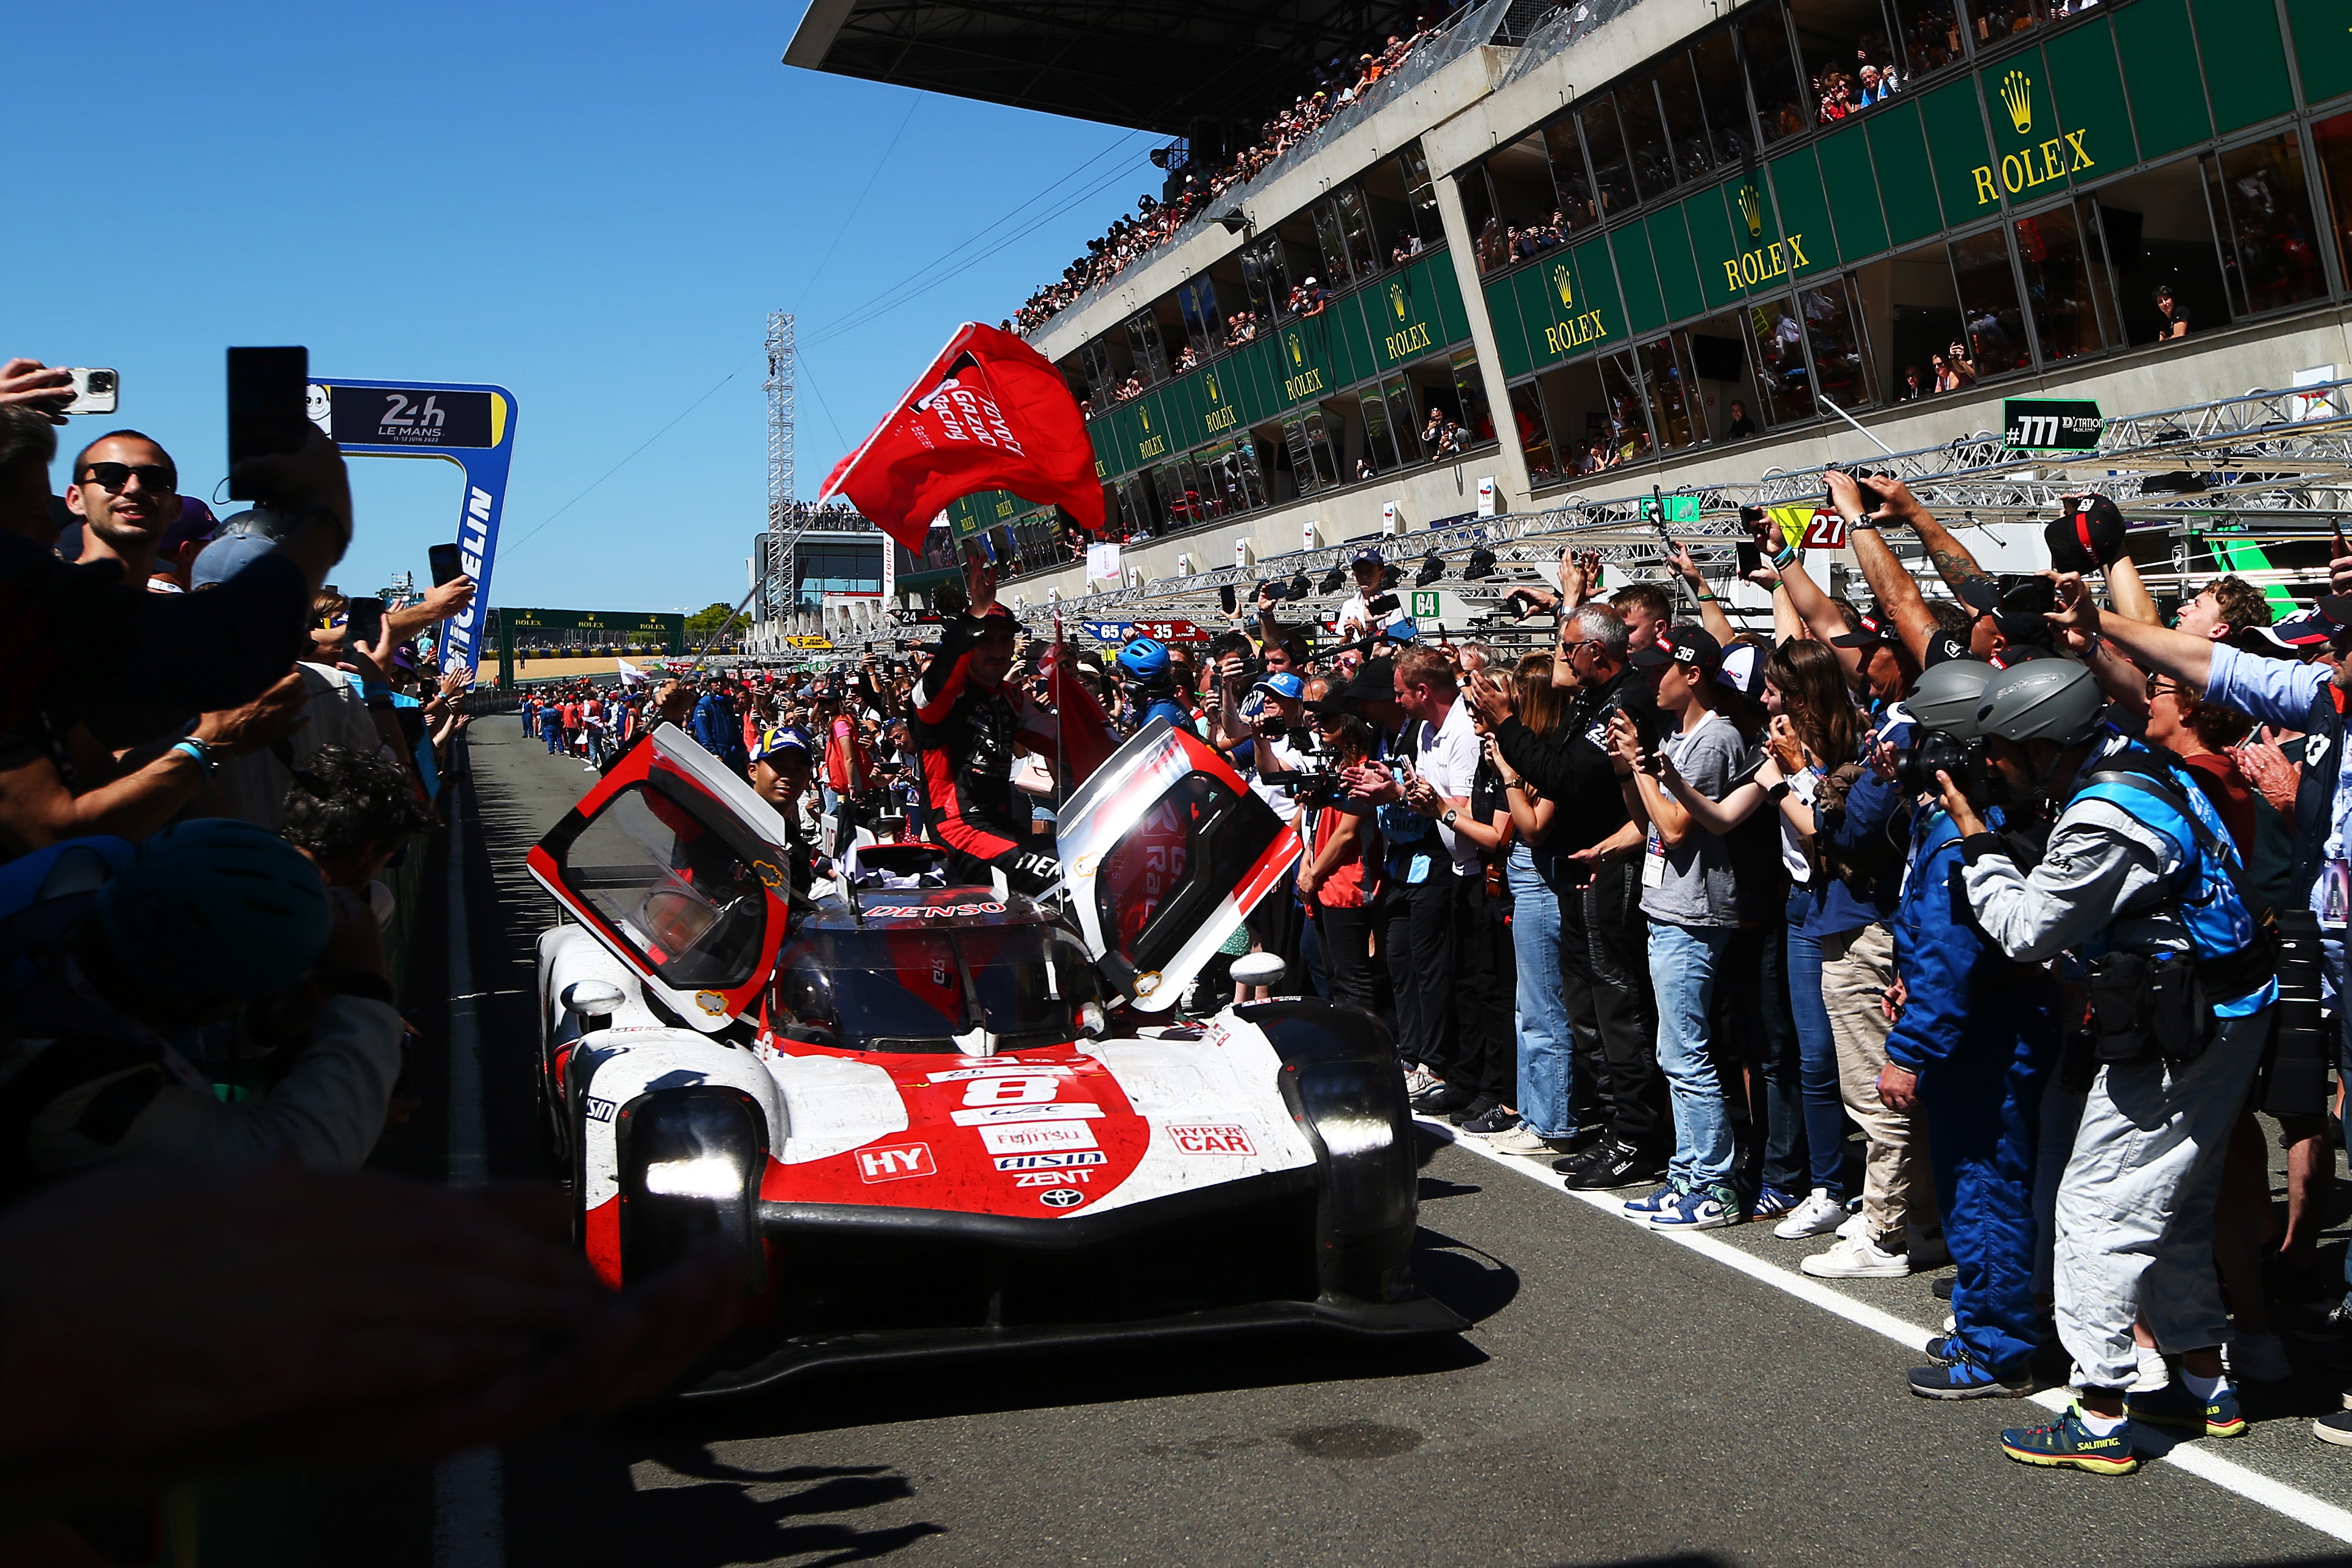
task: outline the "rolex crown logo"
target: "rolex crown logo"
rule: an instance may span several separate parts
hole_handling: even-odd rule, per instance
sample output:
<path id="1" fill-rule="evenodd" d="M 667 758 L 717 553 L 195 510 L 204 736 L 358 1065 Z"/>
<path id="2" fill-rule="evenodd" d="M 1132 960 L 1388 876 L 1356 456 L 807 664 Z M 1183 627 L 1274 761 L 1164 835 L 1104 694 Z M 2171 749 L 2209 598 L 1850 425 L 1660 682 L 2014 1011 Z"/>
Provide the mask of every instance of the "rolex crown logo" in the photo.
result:
<path id="1" fill-rule="evenodd" d="M 1762 226 L 1761 203 L 1759 194 L 1752 185 L 1743 185 L 1738 195 L 1738 205 L 1751 237 L 1760 237 Z"/>
<path id="2" fill-rule="evenodd" d="M 1562 309 L 1573 308 L 1572 280 L 1569 268 L 1564 264 L 1559 264 L 1553 269 L 1553 280 Z"/>
<path id="3" fill-rule="evenodd" d="M 1213 402 L 1221 400 L 1221 395 L 1213 373 L 1204 376 L 1204 384 L 1209 398 Z"/>
<path id="4" fill-rule="evenodd" d="M 1150 423 L 1148 409 L 1139 408 L 1138 413 L 1142 430 L 1148 434 L 1150 429 Z"/>
<path id="5" fill-rule="evenodd" d="M 1303 354 L 1298 338 L 1294 333 L 1286 340 L 1295 366 L 1303 366 Z"/>
<path id="6" fill-rule="evenodd" d="M 1401 282 L 1391 283 L 1390 296 L 1392 309 L 1399 321 L 1402 322 L 1407 320 L 1408 312 L 1404 289 Z"/>
<path id="7" fill-rule="evenodd" d="M 2005 77 L 2000 86 L 2000 94 L 2016 132 L 2021 135 L 2028 134 L 2032 128 L 2031 79 L 2020 71 L 2012 69 Z"/>

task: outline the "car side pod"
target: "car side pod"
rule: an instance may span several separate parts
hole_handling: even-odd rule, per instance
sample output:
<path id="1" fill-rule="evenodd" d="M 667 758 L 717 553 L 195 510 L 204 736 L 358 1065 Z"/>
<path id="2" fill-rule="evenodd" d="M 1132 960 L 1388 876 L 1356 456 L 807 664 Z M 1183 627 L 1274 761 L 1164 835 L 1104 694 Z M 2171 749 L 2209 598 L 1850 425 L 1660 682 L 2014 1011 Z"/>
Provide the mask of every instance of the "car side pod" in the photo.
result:
<path id="1" fill-rule="evenodd" d="M 734 1089 L 700 1086 L 665 1089 L 641 1095 L 619 1110 L 616 1129 L 620 1194 L 620 1247 L 623 1283 L 635 1283 L 675 1263 L 715 1237 L 741 1251 L 748 1284 L 755 1292 L 766 1280 L 765 1251 L 757 1215 L 757 1190 L 770 1143 L 761 1107 Z"/>
<path id="2" fill-rule="evenodd" d="M 1286 1102 L 1316 1147 L 1320 1181 L 1317 1234 L 1318 1280 L 1324 1298 L 1378 1303 L 1427 1300 L 1412 1282 L 1410 1258 L 1417 1226 L 1418 1176 L 1411 1117 L 1391 1036 L 1378 1019 L 1355 1009 L 1319 1001 L 1285 1000 L 1241 1005 L 1234 1016 L 1260 1028 L 1284 1062 L 1279 1084 Z M 1467 1322 L 1430 1301 L 1460 1329 Z"/>

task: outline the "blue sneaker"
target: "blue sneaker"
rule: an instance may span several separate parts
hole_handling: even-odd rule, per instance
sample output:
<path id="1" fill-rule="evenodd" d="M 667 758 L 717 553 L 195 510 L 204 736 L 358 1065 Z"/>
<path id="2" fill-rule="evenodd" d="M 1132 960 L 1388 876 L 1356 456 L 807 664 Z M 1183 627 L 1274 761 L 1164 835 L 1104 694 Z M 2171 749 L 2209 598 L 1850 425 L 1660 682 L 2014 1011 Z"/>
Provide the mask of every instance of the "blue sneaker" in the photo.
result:
<path id="1" fill-rule="evenodd" d="M 2200 1431 L 2209 1437 L 2228 1438 L 2242 1435 L 2249 1427 L 2240 1410 L 2233 1388 L 2218 1388 L 2210 1401 L 2200 1401 L 2179 1377 L 2158 1389 L 2126 1393 L 2126 1413 L 2133 1420 L 2146 1420 L 2163 1426 Z"/>
<path id="2" fill-rule="evenodd" d="M 1924 1346 L 1924 1353 L 1932 1361 L 1942 1365 L 1948 1365 L 1966 1357 L 1968 1353 L 1963 1343 L 1956 1334 L 1932 1336 Z"/>
<path id="3" fill-rule="evenodd" d="M 1665 1185 L 1644 1197 L 1624 1201 L 1622 1206 L 1623 1212 L 1635 1218 L 1647 1219 L 1664 1212 L 1679 1202 L 1684 1191 L 1679 1178 L 1670 1178 Z"/>
<path id="4" fill-rule="evenodd" d="M 2029 1371 L 2022 1367 L 2012 1376 L 2001 1376 L 1980 1366 L 1970 1359 L 1964 1345 L 1954 1336 L 1939 1342 L 1950 1359 L 1938 1358 L 1937 1364 L 1912 1369 L 1908 1380 L 1910 1391 L 1922 1397 L 1950 1400 L 2021 1397 L 2032 1392 L 2034 1384 Z M 1940 1345 L 1931 1341 L 1927 1352 L 1934 1356 Z"/>
<path id="5" fill-rule="evenodd" d="M 1757 1197 L 1749 1208 L 1749 1216 L 1758 1219 L 1781 1215 L 1794 1210 L 1802 1200 L 1796 1196 L 1766 1182 L 1759 1186 Z"/>
<path id="6" fill-rule="evenodd" d="M 2011 1458 L 2023 1463 L 2052 1468 L 2075 1468 L 2095 1474 L 2117 1476 L 2131 1474 L 2140 1464 L 2133 1451 L 2131 1425 L 2128 1418 L 2105 1437 L 2093 1434 L 2082 1420 L 2079 1404 L 2050 1426 L 2004 1430 L 2001 1438 L 2002 1448 Z"/>
<path id="7" fill-rule="evenodd" d="M 1684 1193 L 1676 1203 L 1650 1215 L 1650 1227 L 1662 1230 L 1695 1231 L 1722 1228 L 1742 1223 L 1746 1218 L 1735 1191 L 1726 1184 L 1695 1187 Z"/>

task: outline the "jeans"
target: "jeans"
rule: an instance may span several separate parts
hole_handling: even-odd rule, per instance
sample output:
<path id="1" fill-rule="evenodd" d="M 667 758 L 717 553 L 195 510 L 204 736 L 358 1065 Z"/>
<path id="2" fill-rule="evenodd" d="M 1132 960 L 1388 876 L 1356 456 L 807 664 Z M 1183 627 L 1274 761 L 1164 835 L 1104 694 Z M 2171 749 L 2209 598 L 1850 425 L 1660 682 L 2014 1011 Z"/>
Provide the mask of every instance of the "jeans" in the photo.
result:
<path id="1" fill-rule="evenodd" d="M 1714 1016 L 1717 1037 L 1732 1048 L 1718 1055 L 1726 1068 L 1739 1063 L 1744 1081 L 1727 1086 L 1728 1100 L 1746 1118 L 1745 1138 L 1738 1138 L 1741 1175 L 1784 1192 L 1802 1193 L 1805 1174 L 1797 1159 L 1802 1124 L 1798 1041 L 1789 1003 L 1783 925 L 1778 919 L 1739 928 L 1734 934 L 1718 972 Z"/>
<path id="2" fill-rule="evenodd" d="M 1788 987 L 1799 1043 L 1801 1107 L 1807 1143 L 1811 1186 L 1825 1189 L 1832 1197 L 1844 1198 L 1843 1163 L 1846 1125 L 1839 1079 L 1835 1039 L 1822 994 L 1821 939 L 1801 930 L 1797 922 L 1798 900 L 1811 901 L 1802 889 L 1793 892 L 1786 941 Z"/>
<path id="3" fill-rule="evenodd" d="M 1649 928 L 1650 971 L 1658 1010 L 1657 1060 L 1667 1082 L 1676 1142 L 1668 1174 L 1685 1188 L 1730 1184 L 1735 1162 L 1733 1139 L 1709 1037 L 1709 1018 L 1717 967 L 1735 932 L 1729 928 L 1685 928 L 1653 920 Z"/>
<path id="4" fill-rule="evenodd" d="M 1577 1130 L 1571 1102 L 1573 1080 L 1572 1046 L 1560 964 L 1560 903 L 1549 860 L 1540 871 L 1528 846 L 1516 844 L 1509 854 L 1508 877 L 1515 901 L 1511 930 L 1517 962 L 1517 1108 L 1531 1131 L 1545 1138 L 1565 1139 Z"/>

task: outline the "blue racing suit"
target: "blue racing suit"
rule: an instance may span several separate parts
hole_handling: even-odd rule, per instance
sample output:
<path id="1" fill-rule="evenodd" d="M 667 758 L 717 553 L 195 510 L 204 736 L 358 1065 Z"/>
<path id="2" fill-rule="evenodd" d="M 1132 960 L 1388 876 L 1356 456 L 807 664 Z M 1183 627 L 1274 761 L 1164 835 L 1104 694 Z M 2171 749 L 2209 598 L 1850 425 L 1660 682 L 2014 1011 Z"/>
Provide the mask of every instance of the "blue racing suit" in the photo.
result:
<path id="1" fill-rule="evenodd" d="M 1894 926 L 1895 963 L 1907 994 L 1902 1014 L 1885 1042 L 1890 1061 L 1919 1076 L 1918 1092 L 1929 1131 L 1931 1165 L 1943 1210 L 1944 1234 L 1958 1270 L 1951 1302 L 1957 1335 L 1978 1367 L 2006 1376 L 2020 1372 L 2040 1341 L 2033 1287 L 2036 1231 L 2033 1194 L 2040 1106 L 2060 1045 L 2058 985 L 2041 966 L 2010 961 L 1977 925 L 1963 883 L 1960 836 L 1949 814 L 1936 806 L 1920 812 Z"/>

